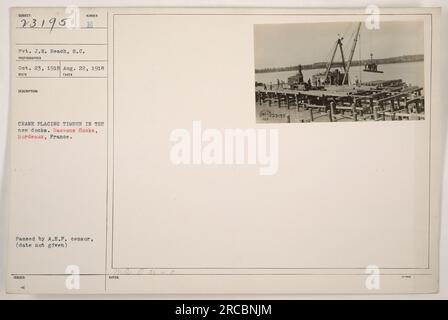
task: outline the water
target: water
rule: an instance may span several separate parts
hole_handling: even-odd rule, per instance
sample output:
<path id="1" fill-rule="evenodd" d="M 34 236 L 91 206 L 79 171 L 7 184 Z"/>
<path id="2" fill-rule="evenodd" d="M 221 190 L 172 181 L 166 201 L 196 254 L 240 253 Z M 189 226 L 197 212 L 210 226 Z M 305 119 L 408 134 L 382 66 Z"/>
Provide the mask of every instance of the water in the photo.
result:
<path id="1" fill-rule="evenodd" d="M 353 82 L 360 77 L 360 70 L 361 72 L 361 81 L 366 82 L 376 80 L 386 80 L 401 79 L 408 84 L 417 86 L 424 87 L 424 61 L 417 61 L 419 62 L 400 63 L 379 65 L 377 68 L 385 73 L 376 73 L 362 72 L 363 66 L 353 67 L 350 68 L 350 81 Z M 270 82 L 275 85 L 277 84 L 277 79 L 287 82 L 288 77 L 295 75 L 298 71 L 287 71 L 283 72 L 263 73 L 255 73 L 255 80 L 269 85 Z M 311 70 L 303 70 L 304 80 L 312 79 L 312 75 L 326 70 L 322 69 L 313 69 Z"/>

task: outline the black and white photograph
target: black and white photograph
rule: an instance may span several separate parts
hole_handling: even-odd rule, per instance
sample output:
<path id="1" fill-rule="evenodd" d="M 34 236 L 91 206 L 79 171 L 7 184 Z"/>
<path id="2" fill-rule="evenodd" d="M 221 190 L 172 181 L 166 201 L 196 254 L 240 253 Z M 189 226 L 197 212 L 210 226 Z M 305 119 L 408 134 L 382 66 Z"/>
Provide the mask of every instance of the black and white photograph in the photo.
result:
<path id="1" fill-rule="evenodd" d="M 424 36 L 423 23 L 416 21 L 394 21 L 380 22 L 376 27 L 360 20 L 359 22 L 272 24 L 254 25 L 255 83 L 256 115 L 256 123 L 287 123 L 373 121 L 425 120 L 424 87 Z"/>
<path id="2" fill-rule="evenodd" d="M 448 1 L 422 0 L 399 4 L 389 1 L 312 1 L 221 3 L 192 2 L 160 3 L 150 0 L 137 3 L 61 0 L 54 6 L 42 1 L 1 0 L 0 63 L 0 195 L 0 300 L 156 300 L 143 311 L 152 319 L 289 319 L 306 311 L 296 300 L 427 300 L 448 298 L 448 255 L 447 164 L 448 89 L 447 38 Z M 329 310 L 334 316 L 335 306 L 317 309 L 312 302 L 311 311 Z"/>

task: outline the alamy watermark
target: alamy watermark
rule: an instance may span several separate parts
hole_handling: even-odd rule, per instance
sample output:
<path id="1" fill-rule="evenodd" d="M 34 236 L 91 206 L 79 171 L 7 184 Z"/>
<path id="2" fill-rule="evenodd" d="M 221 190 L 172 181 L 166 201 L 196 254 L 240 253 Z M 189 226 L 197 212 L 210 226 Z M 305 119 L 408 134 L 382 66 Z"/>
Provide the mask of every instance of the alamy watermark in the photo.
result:
<path id="1" fill-rule="evenodd" d="M 71 290 L 79 290 L 80 288 L 80 270 L 79 266 L 75 265 L 68 265 L 65 270 L 65 274 L 67 274 L 67 276 L 65 279 L 65 283 L 66 289 Z"/>
<path id="2" fill-rule="evenodd" d="M 380 288 L 380 280 L 381 276 L 380 269 L 378 266 L 374 265 L 368 265 L 365 270 L 365 273 L 368 275 L 365 281 L 365 285 L 366 289 L 371 290 L 379 290 Z"/>
<path id="3" fill-rule="evenodd" d="M 67 15 L 65 27 L 69 29 L 76 29 L 80 28 L 80 10 L 78 6 L 74 5 L 70 5 L 65 7 L 65 14 Z"/>
<path id="4" fill-rule="evenodd" d="M 366 29 L 371 30 L 376 30 L 380 29 L 380 10 L 378 6 L 374 5 L 370 5 L 366 7 L 365 12 L 368 15 L 365 21 L 365 23 Z"/>
<path id="5" fill-rule="evenodd" d="M 278 158 L 279 154 L 279 138 L 278 129 L 262 129 L 248 128 L 244 129 L 238 128 L 220 130 L 215 128 L 211 128 L 203 129 L 201 121 L 193 121 L 191 131 L 183 128 L 174 129 L 170 135 L 170 140 L 173 144 L 170 151 L 170 159 L 173 164 L 180 165 L 259 165 L 259 175 L 273 175 L 277 173 L 279 164 Z"/>

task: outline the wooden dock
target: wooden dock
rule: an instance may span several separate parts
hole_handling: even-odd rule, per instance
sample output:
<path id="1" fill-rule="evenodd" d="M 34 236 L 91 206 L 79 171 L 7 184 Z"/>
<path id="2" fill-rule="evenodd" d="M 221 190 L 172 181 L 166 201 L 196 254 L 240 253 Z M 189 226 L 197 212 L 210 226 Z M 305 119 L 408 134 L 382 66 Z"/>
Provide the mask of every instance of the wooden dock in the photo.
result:
<path id="1" fill-rule="evenodd" d="M 272 109 L 281 110 L 285 115 L 286 122 L 312 122 L 317 120 L 322 121 L 366 121 L 395 120 L 417 120 L 424 119 L 424 104 L 423 87 L 409 86 L 401 80 L 389 80 L 387 81 L 375 81 L 358 85 L 333 86 L 312 90 L 298 90 L 284 89 L 280 87 L 274 88 L 256 88 L 255 96 L 257 106 Z M 301 115 L 296 119 L 292 119 L 289 110 L 296 110 Z M 268 112 L 263 112 L 263 120 L 269 120 Z"/>

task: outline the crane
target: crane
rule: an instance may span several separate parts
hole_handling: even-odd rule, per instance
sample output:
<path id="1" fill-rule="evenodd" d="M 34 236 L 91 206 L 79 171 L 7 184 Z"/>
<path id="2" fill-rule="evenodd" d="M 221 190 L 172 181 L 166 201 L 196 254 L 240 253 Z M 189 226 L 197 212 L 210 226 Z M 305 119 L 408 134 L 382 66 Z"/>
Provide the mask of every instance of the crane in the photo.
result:
<path id="1" fill-rule="evenodd" d="M 359 34 L 361 25 L 363 23 L 359 22 L 358 25 L 355 37 L 354 38 L 348 61 L 345 70 L 344 78 L 342 83 L 344 84 L 346 80 L 346 78 L 348 83 L 348 79 L 349 71 L 353 57 L 358 39 Z"/>
<path id="2" fill-rule="evenodd" d="M 346 69 L 344 56 L 342 42 L 343 38 L 340 37 L 339 36 L 335 46 L 332 54 L 331 59 L 328 65 L 325 73 L 324 82 L 326 82 L 328 78 L 329 73 L 333 63 L 338 47 L 340 48 L 341 57 L 343 68 L 345 73 L 346 71 Z"/>
<path id="3" fill-rule="evenodd" d="M 348 79 L 349 71 L 353 58 L 357 43 L 361 25 L 362 23 L 360 22 L 357 27 L 356 32 L 350 52 L 348 60 L 346 62 L 345 60 L 342 41 L 344 38 L 338 36 L 336 43 L 332 52 L 331 58 L 327 66 L 323 80 L 324 83 L 326 83 L 330 74 L 330 71 L 333 65 L 335 56 L 338 49 L 339 48 L 341 56 L 343 71 L 344 69 L 344 76 L 341 84 L 345 84 Z"/>

